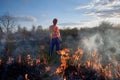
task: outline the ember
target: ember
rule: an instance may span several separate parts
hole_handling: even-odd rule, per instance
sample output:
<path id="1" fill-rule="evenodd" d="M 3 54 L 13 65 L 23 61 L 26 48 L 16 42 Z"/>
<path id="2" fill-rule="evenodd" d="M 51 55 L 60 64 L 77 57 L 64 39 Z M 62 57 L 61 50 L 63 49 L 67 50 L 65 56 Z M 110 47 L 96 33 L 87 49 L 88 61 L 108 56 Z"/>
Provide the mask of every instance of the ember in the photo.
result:
<path id="1" fill-rule="evenodd" d="M 18 56 L 16 57 L 18 58 L 8 57 L 8 60 L 6 62 L 1 59 L 0 60 L 0 80 L 41 80 L 44 78 L 40 77 L 47 72 L 51 70 L 49 69 L 52 67 L 48 66 L 49 65 L 45 62 L 47 61 L 42 60 L 39 58 L 33 59 L 29 53 L 26 57 L 26 59 L 23 59 L 20 55 Z"/>

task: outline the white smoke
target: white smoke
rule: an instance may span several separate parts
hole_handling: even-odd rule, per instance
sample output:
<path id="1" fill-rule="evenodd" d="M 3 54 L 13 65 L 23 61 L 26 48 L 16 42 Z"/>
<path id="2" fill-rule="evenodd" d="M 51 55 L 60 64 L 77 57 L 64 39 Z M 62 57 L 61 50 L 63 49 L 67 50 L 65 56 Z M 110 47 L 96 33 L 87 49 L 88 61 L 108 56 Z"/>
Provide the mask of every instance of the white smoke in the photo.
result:
<path id="1" fill-rule="evenodd" d="M 100 33 L 96 34 L 90 37 L 86 37 L 82 39 L 82 43 L 84 46 L 84 48 L 88 49 L 90 51 L 94 50 L 96 47 L 97 49 L 104 44 L 103 41 L 103 40 L 100 34 L 98 34 Z"/>
<path id="2" fill-rule="evenodd" d="M 91 33 L 91 30 L 89 33 L 89 31 L 79 34 L 82 38 L 80 41 L 80 45 L 79 43 L 78 47 L 82 47 L 85 51 L 87 53 L 89 53 L 94 52 L 95 48 L 98 52 L 96 53 L 101 54 L 102 54 L 103 58 L 103 61 L 112 62 L 115 66 L 118 62 L 119 64 L 117 56 L 119 56 L 120 54 L 120 36 L 119 38 L 120 33 L 120 29 L 110 28 L 106 28 L 108 29 L 104 29 L 104 31 L 103 31 L 99 29 Z M 85 35 L 83 36 L 82 35 Z"/>

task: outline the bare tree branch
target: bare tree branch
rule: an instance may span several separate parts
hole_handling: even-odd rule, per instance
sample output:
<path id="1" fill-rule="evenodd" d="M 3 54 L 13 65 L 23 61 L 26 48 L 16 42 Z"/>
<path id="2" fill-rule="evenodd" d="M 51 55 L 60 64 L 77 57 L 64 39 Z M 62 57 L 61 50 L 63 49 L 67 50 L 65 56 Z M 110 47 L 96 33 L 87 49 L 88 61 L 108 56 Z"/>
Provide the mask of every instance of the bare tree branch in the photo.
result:
<path id="1" fill-rule="evenodd" d="M 13 30 L 15 26 L 15 21 L 16 23 L 15 18 L 8 14 L 4 14 L 6 15 L 0 16 L 0 25 L 2 29 L 5 33 L 12 32 L 12 30 Z"/>

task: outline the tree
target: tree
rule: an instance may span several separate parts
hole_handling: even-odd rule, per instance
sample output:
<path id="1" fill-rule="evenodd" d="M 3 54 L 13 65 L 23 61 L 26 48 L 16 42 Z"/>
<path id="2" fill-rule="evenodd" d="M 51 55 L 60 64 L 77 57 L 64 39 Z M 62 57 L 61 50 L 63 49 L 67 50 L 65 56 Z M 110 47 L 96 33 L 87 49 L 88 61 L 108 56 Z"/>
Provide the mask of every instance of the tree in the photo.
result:
<path id="1" fill-rule="evenodd" d="M 0 28 L 0 33 L 3 33 L 3 31 L 1 27 Z"/>
<path id="2" fill-rule="evenodd" d="M 0 29 L 0 40 L 1 40 L 3 33 L 1 26 Z"/>
<path id="3" fill-rule="evenodd" d="M 38 32 L 43 30 L 42 26 L 40 24 L 37 28 L 37 30 Z"/>
<path id="4" fill-rule="evenodd" d="M 102 21 L 104 22 L 100 22 L 102 23 L 98 26 L 101 28 L 112 28 L 113 26 L 114 25 L 109 22 Z"/>
<path id="5" fill-rule="evenodd" d="M 0 16 L 0 25 L 4 33 L 8 33 L 7 34 L 13 30 L 15 26 L 15 18 L 12 16 L 8 14 L 10 13 L 8 13 L 2 16 Z"/>
<path id="6" fill-rule="evenodd" d="M 35 27 L 37 26 L 33 25 L 32 26 L 31 32 L 33 32 L 34 33 L 36 29 Z"/>
<path id="7" fill-rule="evenodd" d="M 17 32 L 20 33 L 21 33 L 22 29 L 20 25 L 18 25 L 17 28 Z"/>

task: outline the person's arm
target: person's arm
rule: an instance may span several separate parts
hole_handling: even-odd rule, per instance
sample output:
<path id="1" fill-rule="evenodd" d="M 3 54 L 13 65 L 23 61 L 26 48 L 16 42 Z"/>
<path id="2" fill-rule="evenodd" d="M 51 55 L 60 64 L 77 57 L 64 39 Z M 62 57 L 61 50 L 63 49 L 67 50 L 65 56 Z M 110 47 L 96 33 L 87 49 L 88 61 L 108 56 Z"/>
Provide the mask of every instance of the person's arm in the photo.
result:
<path id="1" fill-rule="evenodd" d="M 49 28 L 50 40 L 52 37 L 52 30 L 50 26 Z"/>
<path id="2" fill-rule="evenodd" d="M 61 35 L 60 34 L 59 40 L 62 41 Z"/>
<path id="3" fill-rule="evenodd" d="M 59 28 L 57 26 L 57 33 L 59 36 L 59 40 L 62 41 L 62 40 Z"/>

